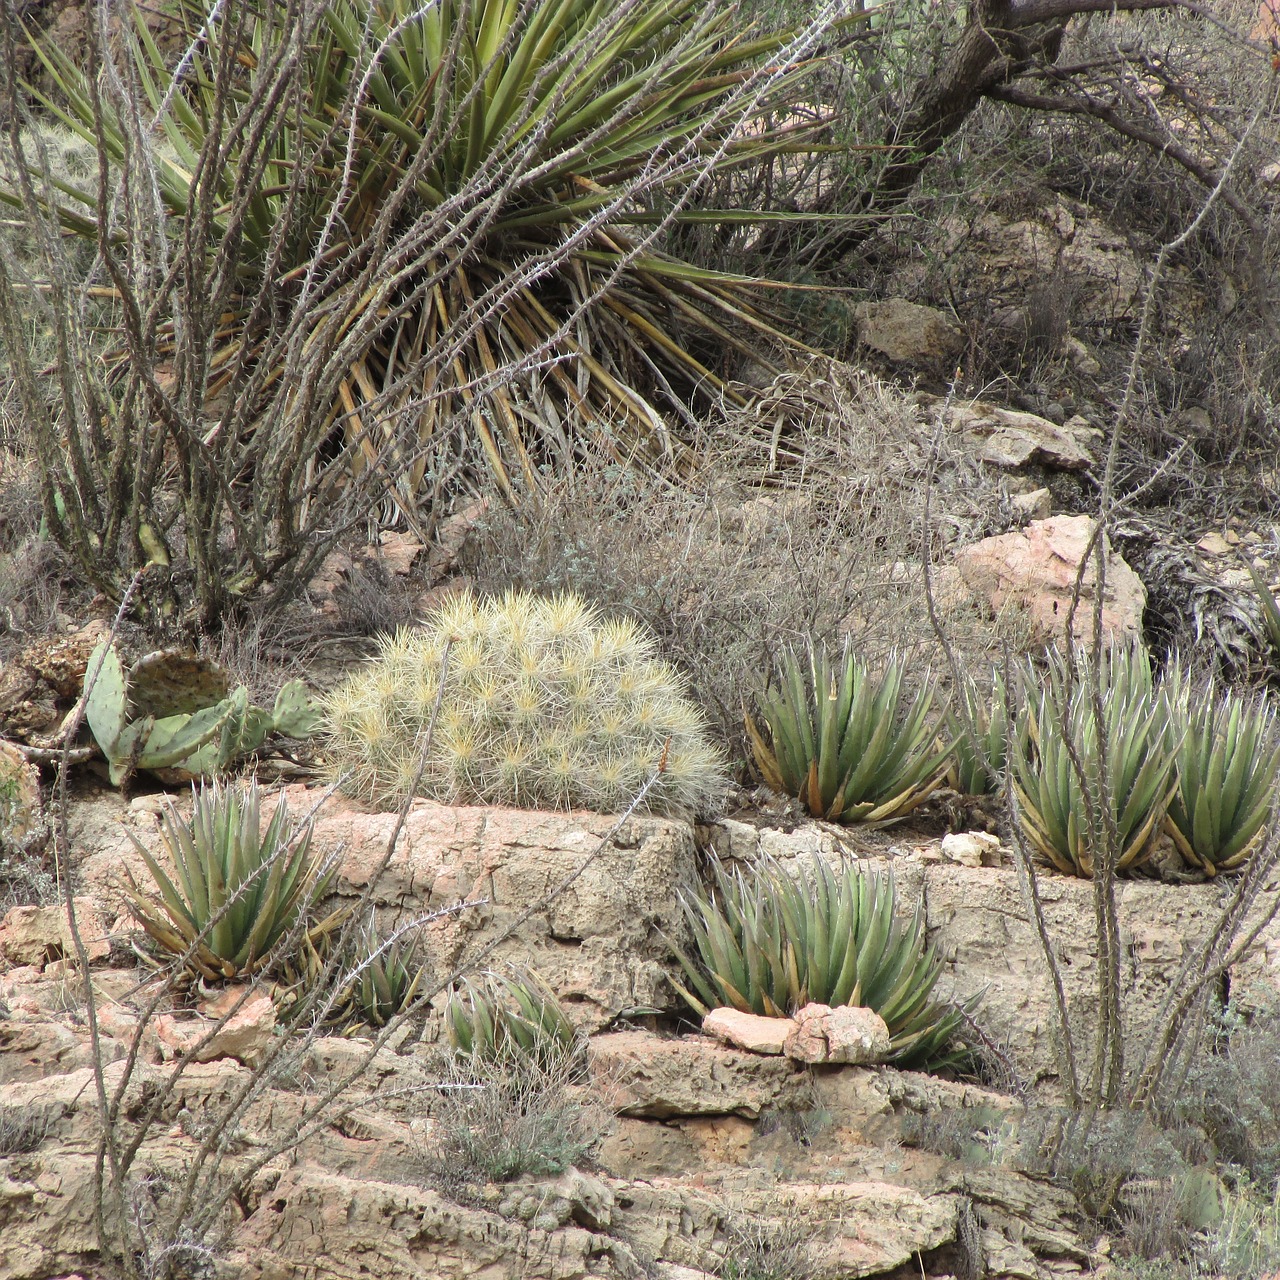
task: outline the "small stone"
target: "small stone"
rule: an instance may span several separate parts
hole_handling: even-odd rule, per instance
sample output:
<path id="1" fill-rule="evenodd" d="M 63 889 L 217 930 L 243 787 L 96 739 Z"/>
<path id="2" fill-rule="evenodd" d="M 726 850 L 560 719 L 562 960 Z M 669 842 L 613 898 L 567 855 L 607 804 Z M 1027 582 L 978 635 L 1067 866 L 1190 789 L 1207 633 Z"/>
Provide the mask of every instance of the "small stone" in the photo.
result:
<path id="1" fill-rule="evenodd" d="M 941 843 L 941 852 L 944 858 L 957 864 L 974 868 L 1000 865 L 1001 842 L 998 836 L 983 832 L 950 833 L 943 837 Z"/>
<path id="2" fill-rule="evenodd" d="M 1043 416 L 1055 424 L 1060 425 L 1064 423 L 1067 416 L 1066 412 L 1062 404 L 1057 402 L 1051 402 L 1045 406 Z"/>
<path id="3" fill-rule="evenodd" d="M 1242 539 L 1239 533 L 1234 529 L 1228 529 L 1223 536 L 1226 543 L 1233 547 L 1240 545 Z"/>
<path id="4" fill-rule="evenodd" d="M 1062 345 L 1063 353 L 1076 371 L 1084 376 L 1093 377 L 1101 373 L 1101 364 L 1085 344 L 1074 336 L 1067 336 Z"/>
<path id="5" fill-rule="evenodd" d="M 1049 518 L 1052 514 L 1053 502 L 1049 488 L 1039 488 L 1027 493 L 1015 495 L 1011 499 L 1011 506 L 1020 516 L 1032 520 L 1041 520 Z"/>
<path id="6" fill-rule="evenodd" d="M 881 1061 L 890 1051 L 890 1039 L 885 1021 L 872 1010 L 853 1006 L 832 1007 L 811 1002 L 795 1014 L 796 1025 L 784 1046 L 786 1055 L 794 1060 L 815 1064 L 824 1063 L 863 1064 Z"/>
<path id="7" fill-rule="evenodd" d="M 1210 532 L 1199 539 L 1196 546 L 1201 553 L 1210 556 L 1218 556 L 1228 554 L 1231 549 L 1231 544 L 1227 538 L 1216 532 Z"/>
<path id="8" fill-rule="evenodd" d="M 745 1013 L 728 1007 L 713 1009 L 703 1020 L 703 1031 L 725 1044 L 750 1052 L 773 1056 L 783 1055 L 786 1040 L 795 1027 L 795 1022 L 789 1018 L 775 1018 Z"/>

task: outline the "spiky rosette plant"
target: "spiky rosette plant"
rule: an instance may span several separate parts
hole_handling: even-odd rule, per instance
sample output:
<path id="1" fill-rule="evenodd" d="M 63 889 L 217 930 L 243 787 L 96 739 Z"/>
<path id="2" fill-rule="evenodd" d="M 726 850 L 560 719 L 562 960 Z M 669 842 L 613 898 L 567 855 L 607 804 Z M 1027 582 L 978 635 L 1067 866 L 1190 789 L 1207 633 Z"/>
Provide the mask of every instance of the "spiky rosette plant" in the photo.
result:
<path id="1" fill-rule="evenodd" d="M 313 926 L 305 919 L 332 880 L 332 869 L 322 866 L 311 847 L 312 823 L 291 824 L 287 804 L 282 797 L 264 831 L 261 826 L 259 793 L 255 782 L 244 790 L 211 785 L 195 790 L 192 817 L 187 821 L 171 808 L 161 817 L 161 837 L 170 871 L 131 833 L 127 833 L 153 879 L 155 892 L 147 893 L 128 875 L 125 893 L 131 911 L 150 937 L 172 956 L 181 958 L 189 970 L 208 980 L 251 976 L 271 964 L 281 943 L 294 934 L 301 945 L 304 932 L 313 942 L 335 929 L 346 915 L 341 909 Z"/>
<path id="2" fill-rule="evenodd" d="M 177 3 L 186 52 L 175 68 L 155 41 L 142 5 L 128 5 L 101 54 L 113 74 L 87 73 L 50 41 L 31 40 L 56 93 L 28 86 L 49 112 L 102 153 L 89 178 L 42 179 L 38 148 L 18 144 L 0 198 L 53 217 L 72 235 L 114 245 L 122 264 L 96 293 L 115 298 L 110 397 L 86 384 L 83 427 L 69 452 L 48 424 L 49 526 L 116 595 L 139 564 L 169 564 L 177 530 L 207 559 L 229 520 L 235 571 L 197 566 L 205 614 L 279 580 L 296 559 L 311 562 L 316 533 L 332 528 L 324 506 L 342 502 L 353 469 L 411 521 L 438 448 L 446 465 L 489 466 L 504 492 L 539 483 L 540 464 L 572 459 L 582 430 L 630 457 L 692 459 L 670 428 L 699 396 L 739 398 L 718 363 L 733 348 L 759 362 L 759 335 L 794 345 L 764 314 L 755 280 L 699 268 L 663 250 L 659 229 L 683 219 L 747 224 L 769 215 L 747 209 L 684 209 L 704 178 L 817 145 L 826 122 L 796 111 L 821 33 L 751 32 L 733 8 L 687 0 L 327 0 L 315 5 Z M 182 521 L 168 511 L 179 489 Z M 193 464 L 174 466 L 175 447 Z"/>
<path id="3" fill-rule="evenodd" d="M 710 892 L 680 895 L 684 914 L 695 941 L 697 960 L 675 949 L 691 989 L 680 988 L 690 1005 L 703 1016 L 712 1007 L 726 1006 L 766 1016 L 787 1016 L 811 1002 L 869 1007 L 880 1015 L 889 1029 L 892 1060 L 903 1066 L 942 1066 L 960 1056 L 951 1044 L 971 1005 L 961 1006 L 932 997 L 943 963 L 927 942 L 919 906 L 910 918 L 897 914 L 897 896 L 892 874 L 865 870 L 850 860 L 835 869 L 816 858 L 808 868 L 795 874 L 766 859 L 745 872 L 715 864 Z"/>
<path id="4" fill-rule="evenodd" d="M 974 680 L 966 674 L 962 678 L 953 696 L 957 704 L 948 709 L 946 720 L 948 736 L 954 740 L 949 781 L 960 794 L 975 796 L 990 795 L 998 789 L 1005 770 L 1008 752 L 1009 726 L 1005 683 L 1000 671 L 993 673 L 992 689 L 988 699 L 981 695 Z"/>
<path id="5" fill-rule="evenodd" d="M 825 647 L 814 642 L 806 655 L 785 653 L 776 680 L 758 699 L 768 736 L 749 714 L 746 724 L 753 757 L 767 786 L 796 798 L 816 817 L 845 822 L 884 822 L 902 818 L 921 804 L 940 786 L 947 772 L 950 744 L 940 743 L 933 711 L 934 688 L 927 676 L 913 697 L 905 689 L 906 664 L 895 654 L 878 677 L 847 647 L 834 662 Z"/>
<path id="6" fill-rule="evenodd" d="M 643 804 L 652 812 L 688 812 L 701 808 L 722 786 L 722 761 L 674 669 L 657 659 L 653 637 L 631 620 L 603 617 L 572 594 L 548 598 L 513 591 L 501 598 L 462 594 L 443 606 L 425 628 L 404 630 L 383 641 L 379 654 L 334 691 L 328 699 L 329 765 L 351 793 L 380 805 L 398 806 L 422 771 L 417 794 L 444 801 L 617 811 L 629 805 L 656 771 L 660 771 Z M 428 734 L 438 699 L 439 715 Z"/>
<path id="7" fill-rule="evenodd" d="M 1139 867 L 1151 853 L 1151 837 L 1160 829 L 1177 785 L 1174 768 L 1178 743 L 1166 695 L 1153 687 L 1150 658 L 1140 642 L 1104 649 L 1096 669 L 1082 650 L 1072 657 L 1056 650 L 1050 653 L 1047 673 L 1028 672 L 1027 684 L 1040 690 L 1026 699 L 1022 723 L 1011 739 L 1009 761 L 1020 826 L 1036 852 L 1062 872 L 1091 878 L 1100 851 L 1110 842 L 1116 871 Z M 1095 685 L 1100 695 L 1101 718 L 1094 701 Z"/>
<path id="8" fill-rule="evenodd" d="M 1193 689 L 1181 667 L 1175 664 L 1165 678 L 1175 731 L 1180 741 L 1177 756 L 1177 786 L 1170 803 L 1165 826 L 1185 859 L 1211 876 L 1242 867 L 1265 837 L 1265 829 L 1273 811 L 1280 772 L 1280 746 L 1275 709 L 1266 698 L 1247 699 L 1231 692 L 1219 692 L 1210 682 Z"/>
<path id="9" fill-rule="evenodd" d="M 449 992 L 445 1009 L 445 1027 L 456 1053 L 479 1063 L 497 1063 L 512 1059 L 524 1059 L 546 1070 L 564 1066 L 573 1071 L 580 1065 L 584 1043 L 549 984 L 533 969 L 516 969 L 509 973 L 490 972 L 463 980 Z"/>

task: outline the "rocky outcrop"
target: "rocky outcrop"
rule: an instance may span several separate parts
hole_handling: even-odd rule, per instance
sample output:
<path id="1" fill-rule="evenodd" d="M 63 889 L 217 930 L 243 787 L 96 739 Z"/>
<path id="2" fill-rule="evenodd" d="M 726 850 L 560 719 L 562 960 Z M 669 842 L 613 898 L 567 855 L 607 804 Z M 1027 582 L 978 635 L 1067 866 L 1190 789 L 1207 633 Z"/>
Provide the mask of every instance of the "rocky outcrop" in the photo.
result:
<path id="1" fill-rule="evenodd" d="M 321 1123 L 298 1133 L 298 1123 L 336 1074 L 342 1080 L 371 1050 L 361 1042 L 318 1037 L 282 1069 L 260 1076 L 232 1059 L 189 1064 L 179 1076 L 171 1064 L 106 1062 L 102 1083 L 132 1125 L 161 1101 L 138 1157 L 156 1201 L 139 1224 L 153 1249 L 163 1248 L 164 1188 L 178 1185 L 198 1150 L 215 1141 L 219 1176 L 242 1181 L 234 1217 L 206 1260 L 219 1274 L 267 1280 L 305 1274 L 323 1257 L 326 1275 L 354 1279 L 633 1280 L 656 1276 L 708 1279 L 749 1250 L 759 1262 L 791 1256 L 809 1278 L 875 1277 L 955 1248 L 976 1202 L 989 1256 L 1010 1264 L 988 1270 L 991 1277 L 1030 1275 L 1038 1247 L 1082 1258 L 1088 1251 L 1063 1220 L 1062 1195 L 999 1171 L 972 1179 L 933 1156 L 906 1159 L 893 1141 L 895 1114 L 1009 1103 L 979 1089 L 881 1068 L 802 1068 L 781 1058 L 739 1054 L 702 1037 L 670 1038 L 632 1031 L 596 1038 L 589 1091 L 626 1110 L 626 1090 L 637 1103 L 604 1133 L 598 1174 L 580 1170 L 472 1187 L 460 1201 L 433 1186 L 424 1157 L 436 1139 L 430 1104 L 440 1064 L 424 1046 L 379 1052 L 366 1075 L 351 1082 Z M 93 1192 L 99 1099 L 91 1066 L 67 1068 L 48 1059 L 41 1078 L 5 1087 L 3 1113 L 38 1116 L 37 1138 L 20 1154 L 0 1155 L 0 1280 L 38 1280 L 99 1271 Z M 31 1012 L 32 1027 L 58 1026 L 88 1054 L 86 1029 Z M 709 1079 L 732 1114 L 711 1115 L 697 1085 Z M 655 1157 L 664 1136 L 684 1168 L 663 1172 Z M 275 1157 L 272 1146 L 292 1130 L 300 1140 Z M 247 1090 L 250 1104 L 231 1122 L 224 1118 Z M 39 987 L 46 979 L 31 970 L 23 986 Z"/>
<path id="2" fill-rule="evenodd" d="M 648 817 L 630 818 L 603 849 L 601 843 L 615 820 L 590 813 L 553 813 L 495 807 L 450 807 L 427 801 L 415 802 L 388 857 L 388 847 L 398 818 L 301 785 L 283 789 L 293 815 L 307 815 L 317 806 L 313 846 L 319 856 L 337 858 L 335 896 L 350 903 L 367 892 L 376 911 L 390 925 L 421 917 L 423 938 L 437 975 L 512 962 L 537 968 L 584 1030 L 597 1030 L 624 1013 L 668 1005 L 672 999 L 664 965 L 670 953 L 666 939 L 681 939 L 685 927 L 677 895 L 697 878 L 692 828 L 686 822 Z M 119 903 L 118 882 L 123 867 L 146 879 L 136 852 L 122 833 L 84 861 L 84 875 L 98 895 Z M 154 849 L 157 841 L 144 830 L 150 815 L 130 813 L 135 832 Z"/>
<path id="3" fill-rule="evenodd" d="M 1041 945 L 1029 921 L 1010 852 L 998 859 L 986 839 L 980 861 L 1005 865 L 967 865 L 944 858 L 937 844 L 885 850 L 904 909 L 921 900 L 930 941 L 945 961 L 945 982 L 960 998 L 983 992 L 978 1021 L 1030 1079 L 1055 1080 L 1059 1066 L 1053 1040 L 1056 1021 L 1051 983 Z M 1155 1025 L 1164 1000 L 1187 960 L 1216 927 L 1225 889 L 1220 884 L 1167 884 L 1130 878 L 1117 883 L 1127 1036 L 1133 1063 Z M 1088 1044 L 1097 1002 L 1097 954 L 1092 882 L 1045 870 L 1038 877 L 1039 896 L 1058 960 L 1067 1001 L 1082 1044 Z M 721 822 L 712 827 L 712 844 L 726 857 L 748 860 L 765 851 L 783 863 L 844 856 L 829 825 L 810 823 L 790 833 L 760 832 L 742 822 Z M 1246 1011 L 1280 1012 L 1280 924 L 1271 924 L 1229 974 L 1232 997 Z M 1260 910 L 1271 900 L 1264 894 Z"/>
<path id="4" fill-rule="evenodd" d="M 611 1107 L 620 1115 L 660 1119 L 682 1116 L 736 1115 L 756 1120 L 764 1110 L 793 1101 L 805 1085 L 801 1071 L 788 1059 L 734 1050 L 705 1037 L 662 1038 L 643 1031 L 624 1031 L 593 1038 L 591 1045 L 592 1074 L 608 1082 Z"/>

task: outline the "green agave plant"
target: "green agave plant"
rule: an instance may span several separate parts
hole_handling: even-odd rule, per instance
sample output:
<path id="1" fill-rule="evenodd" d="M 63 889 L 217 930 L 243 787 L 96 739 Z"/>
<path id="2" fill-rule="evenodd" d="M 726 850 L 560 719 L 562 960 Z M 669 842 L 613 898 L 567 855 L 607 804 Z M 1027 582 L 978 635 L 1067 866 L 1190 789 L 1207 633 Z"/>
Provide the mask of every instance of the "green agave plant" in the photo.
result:
<path id="1" fill-rule="evenodd" d="M 807 657 L 785 653 L 777 681 L 757 700 L 769 737 L 748 713 L 746 726 L 753 757 L 765 783 L 775 790 L 796 797 L 814 817 L 847 822 L 885 822 L 902 818 L 926 800 L 941 784 L 947 771 L 952 744 L 940 744 L 933 717 L 934 687 L 928 678 L 909 703 L 904 688 L 905 662 L 893 655 L 878 680 L 847 646 L 834 664 L 824 646 L 812 643 Z"/>
<path id="2" fill-rule="evenodd" d="M 979 694 L 976 683 L 966 674 L 959 683 L 955 696 L 963 705 L 963 713 L 955 708 L 948 709 L 946 719 L 948 736 L 954 740 L 949 781 L 960 794 L 976 796 L 990 795 L 999 789 L 1007 762 L 1009 730 L 1006 687 L 1002 674 L 998 670 L 993 673 L 992 691 L 989 700 Z"/>
<path id="3" fill-rule="evenodd" d="M 1175 727 L 1181 741 L 1177 756 L 1177 783 L 1164 825 L 1186 860 L 1211 875 L 1243 866 L 1262 840 L 1274 807 L 1280 768 L 1280 741 L 1275 710 L 1265 698 L 1247 699 L 1230 692 L 1221 694 L 1209 683 L 1192 690 L 1180 666 L 1174 664 L 1166 681 Z"/>
<path id="4" fill-rule="evenodd" d="M 445 1010 L 445 1026 L 456 1053 L 469 1059 L 492 1063 L 510 1055 L 531 1061 L 545 1069 L 572 1064 L 581 1055 L 582 1041 L 550 986 L 533 969 L 521 969 L 505 974 L 489 971 L 473 979 L 465 979 L 450 991 Z"/>
<path id="5" fill-rule="evenodd" d="M 370 927 L 361 941 L 353 968 L 354 974 L 338 1001 L 332 1021 L 345 1023 L 352 1030 L 362 1026 L 383 1027 L 394 1017 L 409 1010 L 420 997 L 427 978 L 427 968 L 420 958 L 416 939 L 401 935 L 388 942 L 380 938 L 377 929 Z"/>
<path id="6" fill-rule="evenodd" d="M 1154 689 L 1149 656 L 1139 642 L 1126 647 L 1114 646 L 1102 653 L 1096 677 L 1084 652 L 1076 653 L 1073 677 L 1069 657 L 1056 650 L 1050 653 L 1046 680 L 1029 671 L 1027 686 L 1040 685 L 1040 692 L 1027 698 L 1019 730 L 1012 736 L 1009 759 L 1020 826 L 1035 850 L 1060 871 L 1090 878 L 1111 823 L 1117 836 L 1115 870 L 1122 871 L 1141 865 L 1150 852 L 1151 837 L 1160 828 L 1177 785 L 1174 769 L 1178 741 L 1166 695 Z M 1102 753 L 1105 749 L 1111 806 L 1102 811 Z M 1091 693 L 1091 681 L 1100 681 L 1103 715 L 1099 725 Z"/>
<path id="7" fill-rule="evenodd" d="M 964 1056 L 951 1042 L 976 1000 L 963 1007 L 931 998 L 941 971 L 941 960 L 926 942 L 919 906 L 911 918 L 899 917 L 893 875 L 864 870 L 848 860 L 836 871 L 817 858 L 805 874 L 792 874 L 768 860 L 730 873 L 716 863 L 710 893 L 681 894 L 683 913 L 695 940 L 697 960 L 674 948 L 692 990 L 678 987 L 690 1006 L 704 1016 L 712 1007 L 727 1007 L 767 1016 L 785 1016 L 810 1003 L 869 1006 L 888 1025 L 893 1061 L 903 1066 L 941 1067 Z"/>
<path id="8" fill-rule="evenodd" d="M 1252 563 L 1246 559 L 1245 563 L 1257 594 L 1267 639 L 1269 643 L 1273 664 L 1280 667 L 1280 604 L 1267 581 Z"/>
<path id="9" fill-rule="evenodd" d="M 267 285 L 283 300 L 318 289 L 316 314 L 331 317 L 342 363 L 335 382 L 287 392 L 344 433 L 359 465 L 387 466 L 403 498 L 412 499 L 427 468 L 424 451 L 392 438 L 392 423 L 412 412 L 419 445 L 461 420 L 508 493 L 515 473 L 535 484 L 539 454 L 564 455 L 567 425 L 580 418 L 644 453 L 672 451 L 665 422 L 640 385 L 655 370 L 656 385 L 736 395 L 697 352 L 733 348 L 759 361 L 743 330 L 787 340 L 749 298 L 755 281 L 705 270 L 641 244 L 638 231 L 678 203 L 700 173 L 817 147 L 818 132 L 786 113 L 809 69 L 787 33 L 753 34 L 733 8 L 688 0 L 452 0 L 335 0 L 304 10 L 252 1 L 212 9 L 178 0 L 190 50 L 176 74 L 156 45 L 141 7 L 121 37 L 159 139 L 154 176 L 177 242 L 185 233 L 238 240 L 233 283 L 211 351 L 205 398 L 217 416 L 233 413 L 237 431 L 251 430 L 258 400 L 279 394 L 287 352 L 259 298 Z M 32 42 L 59 92 L 43 104 L 122 172 L 130 161 L 131 125 L 111 113 L 95 124 L 94 104 L 103 100 L 88 76 L 52 43 Z M 96 238 L 98 209 L 95 183 L 57 179 L 58 215 L 69 232 Z M 257 97 L 299 41 L 304 70 L 265 114 Z M 674 216 L 749 223 L 751 210 L 702 210 Z M 220 199 L 197 220 L 196 192 L 212 182 Z M 237 126 L 241 110 L 263 114 L 260 129 Z M 732 105 L 748 84 L 750 107 Z"/>
<path id="10" fill-rule="evenodd" d="M 129 837 L 150 872 L 159 896 L 144 892 L 128 873 L 125 892 L 133 915 L 152 939 L 173 956 L 184 957 L 189 969 L 209 980 L 248 977 L 272 963 L 278 946 L 308 914 L 331 882 L 311 852 L 311 826 L 293 826 L 283 797 L 264 832 L 261 827 L 259 794 L 255 783 L 244 791 L 205 785 L 195 792 L 192 818 L 184 821 L 171 807 L 161 819 L 161 839 L 173 868 L 172 877 L 131 832 Z M 331 932 L 345 915 L 338 911 L 306 930 L 313 938 Z"/>

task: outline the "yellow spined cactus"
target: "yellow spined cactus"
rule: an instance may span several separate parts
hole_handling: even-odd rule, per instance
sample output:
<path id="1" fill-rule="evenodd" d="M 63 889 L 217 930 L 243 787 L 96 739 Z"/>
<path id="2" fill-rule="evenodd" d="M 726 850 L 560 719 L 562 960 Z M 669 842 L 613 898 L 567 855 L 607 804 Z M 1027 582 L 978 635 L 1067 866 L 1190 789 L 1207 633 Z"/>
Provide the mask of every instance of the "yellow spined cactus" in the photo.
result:
<path id="1" fill-rule="evenodd" d="M 352 795 L 389 808 L 402 802 L 422 765 L 418 794 L 441 801 L 617 811 L 627 806 L 662 765 L 643 807 L 659 813 L 688 813 L 703 807 L 723 785 L 723 756 L 708 740 L 701 717 L 686 697 L 681 677 L 657 656 L 655 639 L 634 621 L 604 617 L 572 594 L 547 598 L 513 591 L 502 597 L 456 596 L 443 605 L 424 628 L 404 630 L 384 640 L 377 656 L 333 691 L 327 702 L 330 768 Z M 438 696 L 441 704 L 433 731 L 427 734 Z"/>

